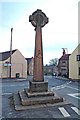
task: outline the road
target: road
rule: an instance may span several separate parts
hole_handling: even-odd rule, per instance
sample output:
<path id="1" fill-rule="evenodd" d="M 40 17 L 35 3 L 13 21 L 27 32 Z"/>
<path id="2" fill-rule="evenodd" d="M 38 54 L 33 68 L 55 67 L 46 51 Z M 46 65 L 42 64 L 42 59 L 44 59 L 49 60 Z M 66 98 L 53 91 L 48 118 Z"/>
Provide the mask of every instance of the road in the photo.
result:
<path id="1" fill-rule="evenodd" d="M 19 112 L 21 116 L 22 117 L 34 117 L 36 114 L 36 117 L 40 117 L 40 114 L 42 118 L 43 117 L 49 118 L 47 117 L 57 118 L 57 114 L 59 118 L 70 117 L 75 118 L 76 116 L 76 118 L 80 117 L 80 109 L 79 105 L 80 101 L 80 83 L 65 79 L 57 78 L 50 76 L 45 76 L 45 80 L 48 80 L 48 85 L 49 89 L 50 89 L 58 94 L 62 97 L 68 102 L 70 103 L 67 105 L 58 106 L 50 107 L 44 108 L 46 109 L 42 108 L 36 109 L 35 112 L 32 112 L 35 110 L 31 111 L 33 110 L 27 110 L 27 114 L 25 114 L 26 110 L 25 112 L 21 111 Z M 14 93 L 18 92 L 18 90 L 22 90 L 27 87 L 28 87 L 28 81 L 32 77 L 28 78 L 28 80 L 18 81 L 16 83 L 14 80 L 10 81 L 10 80 L 6 82 L 3 82 L 1 86 L 1 82 L 0 85 L 0 90 L 2 86 L 2 101 L 3 99 L 2 106 L 2 114 L 3 118 L 6 117 L 6 118 L 10 117 L 14 117 L 16 118 L 20 116 L 14 111 L 12 107 L 11 108 L 9 101 L 10 103 L 9 97 Z M 9 111 L 9 113 L 6 112 Z M 5 108 L 6 106 L 6 110 Z M 30 115 L 32 114 L 32 116 Z M 34 116 L 33 114 L 34 113 Z"/>

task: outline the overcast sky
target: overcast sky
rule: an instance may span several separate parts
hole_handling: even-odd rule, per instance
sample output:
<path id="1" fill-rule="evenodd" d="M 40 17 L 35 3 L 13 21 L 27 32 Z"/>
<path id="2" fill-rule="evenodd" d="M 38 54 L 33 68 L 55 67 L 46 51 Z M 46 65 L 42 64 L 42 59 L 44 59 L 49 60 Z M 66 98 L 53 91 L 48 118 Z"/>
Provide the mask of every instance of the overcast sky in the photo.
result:
<path id="1" fill-rule="evenodd" d="M 30 57 L 34 56 L 34 49 L 35 37 L 35 33 L 34 28 L 29 21 L 29 15 L 30 15 L 35 11 L 38 9 L 41 9 L 46 15 L 49 19 L 49 23 L 44 26 L 44 28 L 42 28 L 43 48 L 43 54 L 44 64 L 48 64 L 51 58 L 60 58 L 62 54 L 62 48 L 67 48 L 67 53 L 72 53 L 73 50 L 77 47 L 78 43 L 78 1 L 80 0 L 26 0 L 22 2 L 19 0 L 17 1 L 19 2 L 11 2 L 3 0 L 3 2 L 0 2 L 0 17 L 1 15 L 0 24 L 0 41 L 1 39 L 0 48 L 0 52 L 6 51 L 10 50 L 11 29 L 12 26 L 13 28 L 13 43 L 12 48 L 15 49 L 19 49 L 20 51 L 24 56 L 25 57 Z"/>

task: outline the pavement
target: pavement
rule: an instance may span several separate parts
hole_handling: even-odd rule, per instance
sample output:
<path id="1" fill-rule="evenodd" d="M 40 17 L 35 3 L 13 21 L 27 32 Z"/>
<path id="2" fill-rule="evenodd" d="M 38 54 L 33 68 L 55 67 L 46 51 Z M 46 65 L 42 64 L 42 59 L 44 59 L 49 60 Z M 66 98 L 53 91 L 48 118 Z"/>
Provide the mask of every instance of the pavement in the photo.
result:
<path id="1" fill-rule="evenodd" d="M 27 79 L 19 78 L 21 79 L 17 78 L 19 79 L 16 78 L 12 79 L 14 78 L 10 79 L 0 79 L 0 82 L 4 83 L 5 82 L 21 82 L 29 80 L 28 79 L 27 77 Z"/>
<path id="2" fill-rule="evenodd" d="M 68 120 L 69 120 L 69 118 L 73 119 L 74 120 L 79 120 L 80 116 L 80 107 L 78 108 L 76 108 L 73 104 L 69 103 L 67 103 L 67 102 L 63 104 L 64 103 L 59 104 L 51 105 L 53 104 L 49 105 L 47 104 L 40 106 L 35 106 L 35 108 L 30 106 L 30 107 L 28 106 L 29 109 L 25 110 L 27 109 L 21 111 L 17 111 L 14 109 L 14 105 L 12 97 L 12 95 L 2 95 L 2 118 L 11 118 L 11 119 L 14 118 L 39 118 L 37 119 L 42 118 L 48 118 L 48 120 L 51 118 L 66 118 Z M 28 76 L 28 79 L 6 79 L 8 80 L 4 79 L 3 78 L 2 82 L 6 82 L 13 81 L 17 82 L 18 81 L 22 82 L 23 81 L 31 79 Z M 60 77 L 56 77 L 56 79 L 59 79 L 68 80 L 70 79 Z M 4 120 L 6 119 L 2 119 Z M 53 120 L 55 119 L 51 119 Z"/>
<path id="3" fill-rule="evenodd" d="M 6 79 L 8 78 L 0 79 L 0 82 L 10 82 L 8 81 L 14 82 L 18 82 L 19 81 L 20 82 L 28 80 L 29 81 L 30 80 L 32 76 L 28 76 L 27 78 L 13 78 L 9 79 L 11 78 Z M 75 82 L 80 82 L 80 80 L 71 79 L 63 77 L 58 76 L 54 78 L 64 80 L 69 80 Z M 53 77 L 55 76 L 50 76 Z"/>
<path id="4" fill-rule="evenodd" d="M 64 80 L 69 81 L 67 80 L 74 82 L 80 82 L 80 80 L 67 78 L 63 77 L 58 77 L 58 76 L 54 78 Z"/>
<path id="5" fill-rule="evenodd" d="M 10 96 L 4 96 L 3 98 L 3 102 L 7 99 L 6 103 L 4 103 L 6 104 L 2 106 L 2 118 L 7 118 L 5 119 L 9 118 L 13 119 L 11 118 L 18 118 L 16 119 L 21 118 L 37 118 L 41 120 L 40 118 L 48 118 L 48 120 L 51 118 L 56 118 L 56 119 L 59 118 L 66 118 L 66 120 L 70 120 L 68 119 L 70 118 L 74 119 L 73 118 L 76 120 L 79 120 L 80 116 L 80 110 L 78 114 L 77 111 L 75 113 L 76 108 L 77 109 L 74 105 L 69 103 L 63 104 L 64 103 L 60 104 L 61 103 L 54 105 L 50 105 L 46 104 L 41 106 L 35 106 L 35 107 L 34 109 L 32 105 L 32 108 L 30 105 L 30 109 L 28 105 L 29 110 L 28 108 L 27 110 L 16 111 L 14 108 L 12 97 L 13 96 L 8 95 Z M 53 120 L 55 119 L 51 119 Z"/>

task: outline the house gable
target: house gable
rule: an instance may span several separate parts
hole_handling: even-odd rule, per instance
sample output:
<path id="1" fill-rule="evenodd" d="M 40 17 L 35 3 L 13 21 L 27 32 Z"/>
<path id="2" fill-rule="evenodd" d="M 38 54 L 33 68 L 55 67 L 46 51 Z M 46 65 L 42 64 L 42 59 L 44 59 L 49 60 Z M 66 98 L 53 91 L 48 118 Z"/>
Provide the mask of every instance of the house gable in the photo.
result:
<path id="1" fill-rule="evenodd" d="M 1 52 L 0 55 L 0 61 L 3 61 L 9 58 L 10 56 L 10 51 L 5 51 L 7 52 Z M 13 50 L 12 53 L 13 54 L 16 50 Z"/>
<path id="2" fill-rule="evenodd" d="M 27 62 L 27 61 L 24 56 L 23 56 L 19 50 L 15 50 L 17 51 L 13 54 L 12 55 L 11 59 L 12 57 L 12 64 L 13 62 L 16 63 L 23 63 L 24 61 Z"/>

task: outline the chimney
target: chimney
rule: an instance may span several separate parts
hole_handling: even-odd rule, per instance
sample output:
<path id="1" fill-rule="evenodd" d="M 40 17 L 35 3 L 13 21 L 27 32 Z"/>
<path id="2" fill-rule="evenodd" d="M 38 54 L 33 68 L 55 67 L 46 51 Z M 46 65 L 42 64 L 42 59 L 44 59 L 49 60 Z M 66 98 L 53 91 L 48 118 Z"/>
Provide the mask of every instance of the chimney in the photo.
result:
<path id="1" fill-rule="evenodd" d="M 62 47 L 63 51 L 63 57 L 66 53 L 64 47 L 63 49 Z"/>

